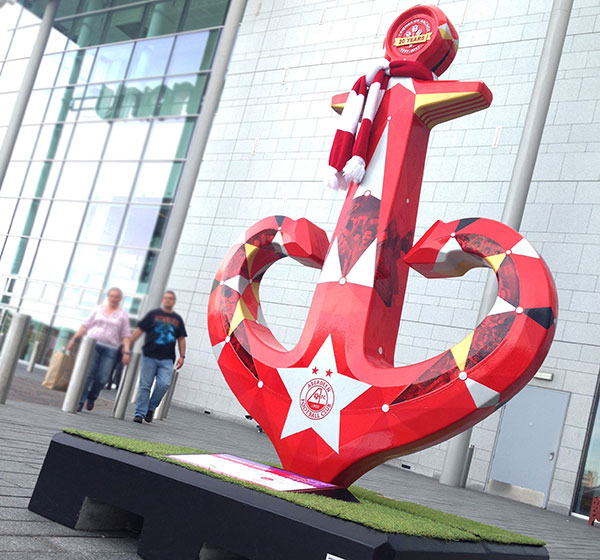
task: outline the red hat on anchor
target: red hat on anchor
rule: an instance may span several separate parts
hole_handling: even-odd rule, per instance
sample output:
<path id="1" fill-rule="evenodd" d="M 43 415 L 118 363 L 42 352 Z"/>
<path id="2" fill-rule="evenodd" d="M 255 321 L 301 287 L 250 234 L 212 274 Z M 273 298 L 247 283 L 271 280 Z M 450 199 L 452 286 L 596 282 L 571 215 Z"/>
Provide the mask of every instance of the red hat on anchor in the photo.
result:
<path id="1" fill-rule="evenodd" d="M 449 66 L 453 60 L 458 49 L 458 33 L 444 13 L 437 6 L 420 5 L 405 11 L 395 20 L 389 29 L 384 42 L 385 56 L 389 61 L 411 61 L 420 63 L 433 72 L 436 76 L 440 76 Z"/>

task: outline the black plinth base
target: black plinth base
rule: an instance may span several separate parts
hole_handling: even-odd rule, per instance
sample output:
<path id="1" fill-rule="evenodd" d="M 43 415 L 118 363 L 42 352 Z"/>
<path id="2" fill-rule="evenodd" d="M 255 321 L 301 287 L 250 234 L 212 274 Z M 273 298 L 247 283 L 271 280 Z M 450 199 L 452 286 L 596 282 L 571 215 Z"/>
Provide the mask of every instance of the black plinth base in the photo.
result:
<path id="1" fill-rule="evenodd" d="M 549 559 L 544 547 L 514 546 L 479 543 L 453 543 L 379 532 L 351 522 L 340 520 L 277 498 L 171 464 L 61 433 L 52 440 L 29 505 L 30 510 L 69 527 L 89 530 L 136 529 L 140 531 L 138 554 L 148 560 L 197 560 L 202 545 L 206 542 L 241 555 L 251 560 L 473 560 L 477 559 L 502 560 Z"/>

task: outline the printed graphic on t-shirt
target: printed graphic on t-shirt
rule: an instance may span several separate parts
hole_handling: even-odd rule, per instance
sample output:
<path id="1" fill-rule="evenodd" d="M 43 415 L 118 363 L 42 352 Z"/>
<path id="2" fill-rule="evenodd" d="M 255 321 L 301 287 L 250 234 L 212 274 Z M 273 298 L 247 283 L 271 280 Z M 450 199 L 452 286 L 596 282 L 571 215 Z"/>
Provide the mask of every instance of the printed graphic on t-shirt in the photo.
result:
<path id="1" fill-rule="evenodd" d="M 175 327 L 172 323 L 166 322 L 162 319 L 166 319 L 168 318 L 156 317 L 156 322 L 154 326 L 155 336 L 154 342 L 158 345 L 165 345 L 169 344 L 174 343 L 176 339 L 175 334 Z"/>

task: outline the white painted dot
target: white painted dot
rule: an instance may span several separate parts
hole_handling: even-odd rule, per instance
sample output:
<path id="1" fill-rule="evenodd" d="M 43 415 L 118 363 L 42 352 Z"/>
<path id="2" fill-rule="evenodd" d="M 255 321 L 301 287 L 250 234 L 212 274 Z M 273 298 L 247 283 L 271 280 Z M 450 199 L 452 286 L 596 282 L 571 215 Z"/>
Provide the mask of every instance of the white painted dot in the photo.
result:
<path id="1" fill-rule="evenodd" d="M 522 314 L 524 311 L 523 307 L 519 306 L 520 307 L 517 307 L 515 311 L 516 311 L 517 314 Z"/>
<path id="2" fill-rule="evenodd" d="M 250 278 L 248 283 L 251 284 L 253 283 L 253 280 L 251 279 Z"/>
<path id="3" fill-rule="evenodd" d="M 225 341 L 227 343 L 229 343 L 231 339 L 230 336 L 226 336 Z"/>
<path id="4" fill-rule="evenodd" d="M 456 237 L 456 233 L 454 232 L 453 231 L 450 235 L 450 237 L 454 238 Z"/>
<path id="5" fill-rule="evenodd" d="M 346 282 L 347 281 L 345 277 L 341 277 L 339 280 L 339 284 L 342 285 L 344 285 Z"/>
<path id="6" fill-rule="evenodd" d="M 463 371 L 462 370 L 459 374 L 459 379 L 463 380 L 463 381 L 467 379 L 467 373 Z"/>
<path id="7" fill-rule="evenodd" d="M 390 115 L 389 117 L 388 115 L 387 120 L 390 121 L 392 117 Z"/>
<path id="8" fill-rule="evenodd" d="M 384 354 L 383 353 L 383 347 L 380 346 L 378 349 L 379 356 L 380 355 Z"/>
<path id="9" fill-rule="evenodd" d="M 282 229 L 280 225 L 278 228 L 278 231 L 281 231 Z"/>
<path id="10" fill-rule="evenodd" d="M 258 387 L 261 388 L 264 386 L 264 382 L 261 380 L 259 380 L 258 383 Z"/>
<path id="11" fill-rule="evenodd" d="M 382 411 L 385 413 L 387 413 L 390 409 L 389 405 L 388 404 L 384 404 L 382 407 Z"/>
<path id="12" fill-rule="evenodd" d="M 406 200 L 407 205 L 408 204 L 410 203 L 410 199 L 408 197 Z"/>
<path id="13" fill-rule="evenodd" d="M 369 197 L 371 195 L 371 191 L 370 190 L 366 190 L 364 194 L 365 197 Z"/>
<path id="14" fill-rule="evenodd" d="M 508 249 L 510 250 L 506 250 L 506 255 L 510 255 L 512 254 L 512 250 Z"/>
<path id="15" fill-rule="evenodd" d="M 224 280 L 220 281 L 220 285 L 222 286 L 226 283 L 223 281 Z"/>

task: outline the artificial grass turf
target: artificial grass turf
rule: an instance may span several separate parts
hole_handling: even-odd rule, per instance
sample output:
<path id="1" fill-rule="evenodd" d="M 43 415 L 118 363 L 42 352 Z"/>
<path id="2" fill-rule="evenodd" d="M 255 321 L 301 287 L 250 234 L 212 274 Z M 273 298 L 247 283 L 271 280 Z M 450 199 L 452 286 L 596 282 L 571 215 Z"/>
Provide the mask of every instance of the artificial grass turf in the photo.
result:
<path id="1" fill-rule="evenodd" d="M 375 492 L 354 486 L 348 488 L 360 502 L 352 503 L 307 493 L 290 493 L 274 491 L 257 485 L 222 475 L 168 458 L 167 455 L 208 453 L 208 452 L 189 447 L 158 443 L 79 430 L 63 430 L 67 433 L 103 444 L 176 464 L 182 467 L 268 494 L 317 511 L 387 533 L 399 533 L 407 535 L 451 541 L 482 542 L 539 546 L 545 545 L 543 541 L 416 504 L 387 498 Z"/>

